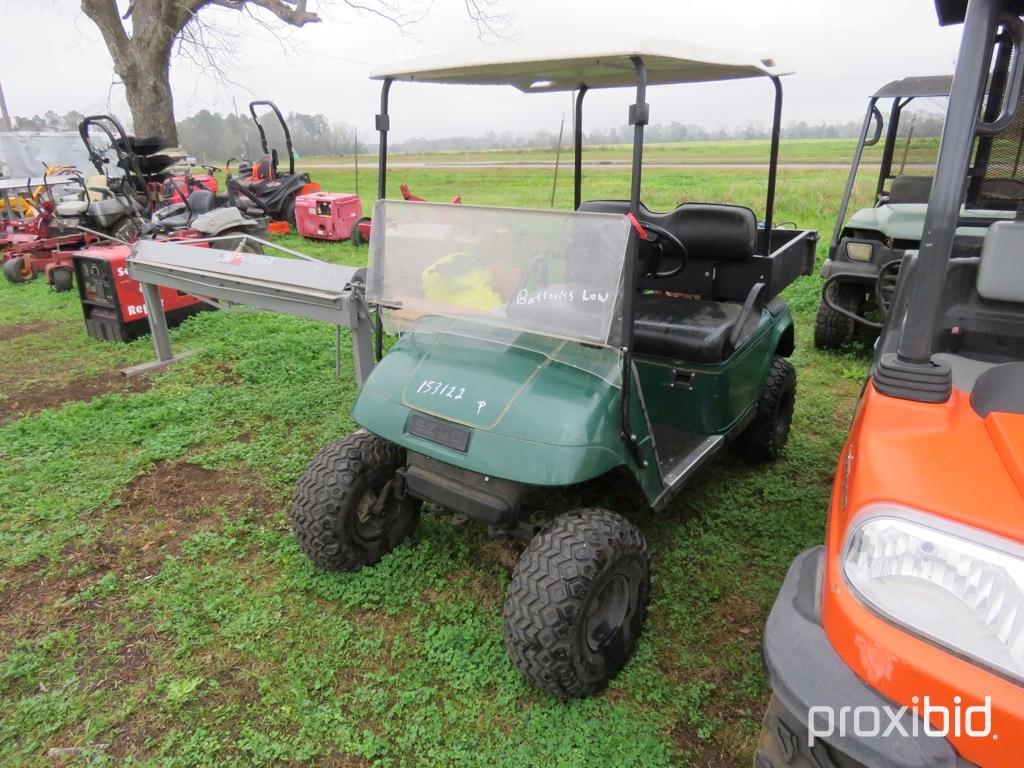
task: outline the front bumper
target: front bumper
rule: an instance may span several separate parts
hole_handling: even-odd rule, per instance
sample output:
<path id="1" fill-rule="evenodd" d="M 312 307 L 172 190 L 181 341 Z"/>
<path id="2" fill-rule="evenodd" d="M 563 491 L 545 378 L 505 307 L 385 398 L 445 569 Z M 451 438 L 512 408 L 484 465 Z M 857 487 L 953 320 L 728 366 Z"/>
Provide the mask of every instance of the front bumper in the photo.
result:
<path id="1" fill-rule="evenodd" d="M 885 735 L 890 719 L 883 713 L 900 708 L 863 683 L 834 651 L 820 623 L 820 592 L 825 549 L 819 546 L 799 555 L 790 568 L 767 621 L 763 645 L 764 660 L 773 695 L 765 716 L 754 762 L 757 768 L 972 768 L 972 764 L 963 761 L 948 740 L 925 735 L 922 721 L 908 709 L 899 720 L 908 737 L 894 729 Z M 857 707 L 869 707 L 880 714 L 882 726 L 878 735 L 856 735 L 850 726 L 840 733 L 839 722 L 851 723 Z M 815 707 L 815 740 L 810 744 L 808 712 Z M 832 734 L 828 735 L 830 723 L 827 712 L 833 713 Z"/>

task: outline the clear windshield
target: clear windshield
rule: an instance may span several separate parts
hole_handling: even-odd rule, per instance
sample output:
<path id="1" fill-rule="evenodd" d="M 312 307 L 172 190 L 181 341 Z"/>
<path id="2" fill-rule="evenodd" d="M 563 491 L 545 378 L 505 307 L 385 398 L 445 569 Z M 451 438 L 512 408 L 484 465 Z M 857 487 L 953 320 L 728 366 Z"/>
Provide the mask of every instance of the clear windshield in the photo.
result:
<path id="1" fill-rule="evenodd" d="M 616 345 L 621 327 L 621 285 L 630 229 L 628 220 L 621 215 L 531 210 L 385 200 L 375 203 L 367 291 L 367 301 L 385 306 L 392 321 L 401 329 L 425 314 L 470 319 L 503 327 L 596 344 Z"/>

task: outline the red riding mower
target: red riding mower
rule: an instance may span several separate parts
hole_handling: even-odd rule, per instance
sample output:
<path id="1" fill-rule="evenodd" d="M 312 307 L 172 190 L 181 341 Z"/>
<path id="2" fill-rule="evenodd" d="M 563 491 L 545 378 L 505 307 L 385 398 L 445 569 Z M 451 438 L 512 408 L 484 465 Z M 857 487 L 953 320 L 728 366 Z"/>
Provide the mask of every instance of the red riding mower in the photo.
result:
<path id="1" fill-rule="evenodd" d="M 228 204 L 240 207 L 248 214 L 264 215 L 273 221 L 284 221 L 295 228 L 295 198 L 300 194 L 320 191 L 319 184 L 312 183 L 308 174 L 295 172 L 295 157 L 289 129 L 282 114 L 276 105 L 269 101 L 254 101 L 248 106 L 259 133 L 263 155 L 255 164 L 243 161 L 238 165 L 238 175 L 227 173 Z M 288 155 L 288 173 L 281 173 L 278 169 L 278 150 L 270 147 L 265 129 L 259 120 L 256 109 L 259 105 L 269 107 L 276 117 L 282 129 Z"/>
<path id="2" fill-rule="evenodd" d="M 369 243 L 372 230 L 372 221 L 370 217 L 361 217 L 352 228 L 351 240 L 356 245 L 361 245 L 365 243 Z M 400 184 L 399 187 L 405 201 L 426 202 L 424 198 L 412 194 L 407 184 Z M 452 197 L 450 201 L 451 204 L 462 204 L 462 199 L 460 194 Z"/>

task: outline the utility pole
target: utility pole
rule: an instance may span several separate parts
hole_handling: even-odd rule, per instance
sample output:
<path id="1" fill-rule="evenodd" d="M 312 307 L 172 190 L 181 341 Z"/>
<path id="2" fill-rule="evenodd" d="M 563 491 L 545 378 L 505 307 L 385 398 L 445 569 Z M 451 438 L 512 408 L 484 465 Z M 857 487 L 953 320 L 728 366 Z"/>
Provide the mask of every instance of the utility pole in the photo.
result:
<path id="1" fill-rule="evenodd" d="M 358 133 L 358 129 L 354 129 L 354 145 L 353 149 L 355 174 L 355 194 L 359 196 L 359 156 Z"/>
<path id="2" fill-rule="evenodd" d="M 2 83 L 0 83 L 0 129 L 7 131 L 12 131 L 12 125 L 2 87 Z"/>
<path id="3" fill-rule="evenodd" d="M 557 147 L 551 196 L 550 207 L 554 208 L 555 197 L 562 145 L 565 120 L 565 113 L 562 114 Z"/>

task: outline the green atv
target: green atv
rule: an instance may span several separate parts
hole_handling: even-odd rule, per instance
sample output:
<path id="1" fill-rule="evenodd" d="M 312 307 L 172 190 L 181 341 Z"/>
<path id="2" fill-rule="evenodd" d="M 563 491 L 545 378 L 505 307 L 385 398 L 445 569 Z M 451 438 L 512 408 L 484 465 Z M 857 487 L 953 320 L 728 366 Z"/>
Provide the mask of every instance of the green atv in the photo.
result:
<path id="1" fill-rule="evenodd" d="M 793 320 L 778 292 L 813 267 L 816 232 L 771 226 L 781 110 L 780 72 L 774 61 L 684 44 L 648 41 L 624 52 L 480 63 L 450 57 L 424 60 L 374 74 L 383 80 L 379 201 L 375 207 L 365 302 L 376 311 L 377 364 L 359 394 L 352 416 L 364 429 L 327 446 L 313 459 L 295 491 L 292 524 L 300 546 L 315 563 L 330 570 L 353 571 L 378 561 L 411 534 L 425 501 L 485 523 L 495 536 L 529 541 L 511 577 L 504 609 L 505 642 L 510 657 L 529 681 L 557 697 L 582 697 L 604 688 L 630 658 L 644 623 L 651 587 L 651 554 L 642 533 L 618 512 L 592 507 L 565 510 L 538 526 L 526 498 L 535 491 L 581 485 L 617 475 L 627 479 L 655 511 L 664 508 L 700 469 L 729 444 L 754 463 L 776 459 L 787 440 L 796 394 L 796 374 L 786 358 L 794 347 Z M 395 80 L 515 86 L 526 92 L 576 91 L 574 212 L 560 212 L 386 200 L 388 95 Z M 666 213 L 652 213 L 639 200 L 647 83 L 699 82 L 765 76 L 775 87 L 774 126 L 765 221 L 759 223 L 750 208 L 688 202 Z M 635 86 L 636 102 L 628 110 L 635 134 L 630 200 L 581 203 L 583 97 L 590 88 Z M 388 354 L 381 356 L 384 331 L 400 333 Z"/>
<path id="2" fill-rule="evenodd" d="M 821 270 L 825 283 L 815 322 L 814 342 L 817 349 L 836 350 L 859 338 L 872 343 L 877 336 L 895 287 L 900 263 L 906 251 L 920 248 L 942 126 L 953 76 L 906 77 L 887 84 L 870 97 L 838 215 L 827 258 Z M 959 245 L 977 256 L 987 228 L 995 219 L 1013 219 L 1024 190 L 1014 176 L 1022 161 L 1020 129 L 1012 126 L 998 134 L 980 137 L 975 143 L 968 193 L 957 232 Z M 874 205 L 857 210 L 847 217 L 853 196 L 865 170 L 871 174 Z"/>

